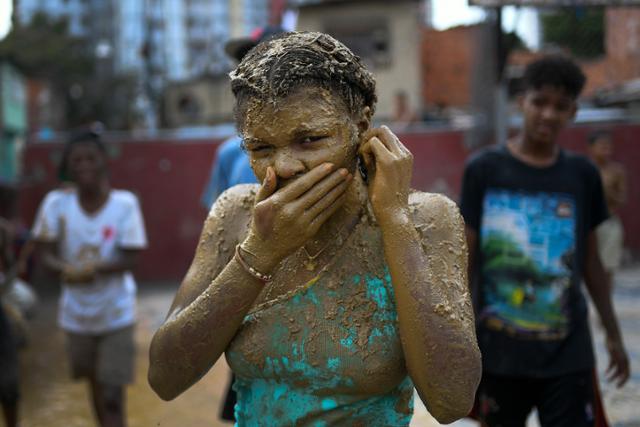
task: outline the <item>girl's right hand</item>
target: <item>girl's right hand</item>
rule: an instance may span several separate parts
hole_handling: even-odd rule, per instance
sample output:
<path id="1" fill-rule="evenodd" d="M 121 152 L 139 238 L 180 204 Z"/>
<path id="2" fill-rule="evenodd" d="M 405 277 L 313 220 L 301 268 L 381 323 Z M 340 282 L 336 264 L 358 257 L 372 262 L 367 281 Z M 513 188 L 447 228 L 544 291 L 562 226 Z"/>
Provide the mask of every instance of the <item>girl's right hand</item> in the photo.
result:
<path id="1" fill-rule="evenodd" d="M 316 234 L 319 229 L 344 203 L 347 189 L 352 178 L 347 169 L 341 168 L 336 171 L 332 163 L 323 163 L 293 181 L 284 187 L 278 189 L 276 173 L 272 167 L 267 168 L 266 176 L 257 194 L 253 217 L 249 233 L 242 246 L 246 252 L 253 255 L 252 266 L 261 272 L 267 274 L 285 257 L 296 250 Z"/>

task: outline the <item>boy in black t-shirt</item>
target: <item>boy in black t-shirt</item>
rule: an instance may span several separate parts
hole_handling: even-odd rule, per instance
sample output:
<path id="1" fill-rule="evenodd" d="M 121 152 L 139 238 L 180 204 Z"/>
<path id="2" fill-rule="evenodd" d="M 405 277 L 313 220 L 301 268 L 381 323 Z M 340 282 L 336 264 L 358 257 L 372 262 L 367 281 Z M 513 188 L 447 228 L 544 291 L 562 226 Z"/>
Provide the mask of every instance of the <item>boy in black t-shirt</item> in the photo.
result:
<path id="1" fill-rule="evenodd" d="M 609 379 L 622 386 L 629 377 L 629 364 L 611 302 L 607 280 L 598 255 L 595 228 L 608 216 L 599 174 L 595 167 L 583 157 L 562 150 L 557 143 L 558 134 L 575 115 L 577 107 L 576 100 L 585 83 L 585 76 L 571 60 L 558 56 L 548 56 L 531 63 L 525 71 L 525 90 L 520 99 L 524 122 L 521 132 L 504 146 L 488 148 L 472 158 L 466 166 L 462 187 L 461 210 L 467 225 L 467 237 L 470 253 L 469 266 L 477 307 L 477 329 L 479 345 L 483 355 L 483 378 L 477 393 L 479 417 L 489 426 L 524 426 L 528 414 L 536 406 L 542 426 L 594 426 L 593 373 L 594 359 L 587 317 L 587 306 L 580 287 L 583 279 L 605 327 L 610 358 Z"/>

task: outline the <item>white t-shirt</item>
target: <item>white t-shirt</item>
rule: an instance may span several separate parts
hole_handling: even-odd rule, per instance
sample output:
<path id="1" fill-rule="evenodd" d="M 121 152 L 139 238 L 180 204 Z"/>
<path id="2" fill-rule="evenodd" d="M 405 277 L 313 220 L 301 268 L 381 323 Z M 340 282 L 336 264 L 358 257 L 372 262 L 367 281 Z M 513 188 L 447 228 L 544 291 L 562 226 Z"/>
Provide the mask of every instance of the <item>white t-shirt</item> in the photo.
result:
<path id="1" fill-rule="evenodd" d="M 81 208 L 76 190 L 54 190 L 47 194 L 39 209 L 33 229 L 34 238 L 41 241 L 57 241 L 59 254 L 65 262 L 78 267 L 88 263 L 116 261 L 121 254 L 120 249 L 143 249 L 148 245 L 142 215 L 137 197 L 133 193 L 122 190 L 111 190 L 107 202 L 96 214 L 88 214 Z M 58 318 L 59 324 L 65 330 L 82 333 L 100 333 L 113 330 L 133 324 L 135 320 L 136 285 L 131 272 L 118 273 L 98 276 L 93 283 L 76 285 L 63 284 Z"/>

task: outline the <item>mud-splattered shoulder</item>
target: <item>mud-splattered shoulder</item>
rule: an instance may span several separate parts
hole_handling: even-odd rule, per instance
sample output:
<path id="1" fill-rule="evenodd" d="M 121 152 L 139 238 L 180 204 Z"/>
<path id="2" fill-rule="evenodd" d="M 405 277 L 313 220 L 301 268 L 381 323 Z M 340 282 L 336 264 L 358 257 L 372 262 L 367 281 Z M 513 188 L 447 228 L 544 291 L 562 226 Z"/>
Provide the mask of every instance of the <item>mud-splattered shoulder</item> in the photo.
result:
<path id="1" fill-rule="evenodd" d="M 415 227 L 419 231 L 423 238 L 431 241 L 444 239 L 448 240 L 455 236 L 456 240 L 463 239 L 464 235 L 464 223 L 458 207 L 452 200 L 442 194 L 413 191 L 409 197 L 409 205 Z"/>
<path id="2" fill-rule="evenodd" d="M 228 189 L 221 194 L 213 205 L 205 222 L 203 233 L 203 237 L 210 236 L 217 236 L 218 240 L 221 237 L 228 242 L 234 241 L 236 242 L 243 239 L 251 219 L 256 193 L 259 187 L 257 184 L 240 184 Z"/>
<path id="3" fill-rule="evenodd" d="M 209 216 L 214 215 L 224 218 L 224 215 L 233 214 L 240 214 L 243 212 L 251 212 L 254 204 L 255 196 L 259 187 L 259 184 L 239 184 L 224 191 L 217 199 L 213 205 L 209 213 Z"/>
<path id="4" fill-rule="evenodd" d="M 436 193 L 429 193 L 417 191 L 413 191 L 409 196 L 409 206 L 415 220 L 424 219 L 428 217 L 445 217 L 459 214 L 459 210 L 457 205 L 451 199 L 444 195 Z"/>

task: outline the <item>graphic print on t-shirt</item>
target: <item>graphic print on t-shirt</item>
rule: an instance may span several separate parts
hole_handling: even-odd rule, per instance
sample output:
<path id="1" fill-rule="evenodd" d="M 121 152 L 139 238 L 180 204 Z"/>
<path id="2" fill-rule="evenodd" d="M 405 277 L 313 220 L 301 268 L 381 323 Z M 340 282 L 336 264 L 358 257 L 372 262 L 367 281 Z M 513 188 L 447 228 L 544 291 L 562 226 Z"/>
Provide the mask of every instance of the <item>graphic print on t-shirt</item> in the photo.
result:
<path id="1" fill-rule="evenodd" d="M 483 202 L 483 214 L 481 227 L 482 285 L 484 300 L 481 319 L 487 327 L 503 331 L 522 338 L 547 339 L 559 339 L 566 336 L 568 328 L 567 302 L 573 265 L 575 246 L 575 202 L 572 196 L 558 193 L 528 193 L 505 190 L 488 189 Z"/>

